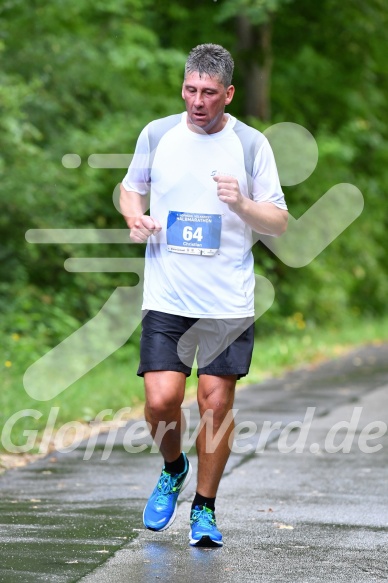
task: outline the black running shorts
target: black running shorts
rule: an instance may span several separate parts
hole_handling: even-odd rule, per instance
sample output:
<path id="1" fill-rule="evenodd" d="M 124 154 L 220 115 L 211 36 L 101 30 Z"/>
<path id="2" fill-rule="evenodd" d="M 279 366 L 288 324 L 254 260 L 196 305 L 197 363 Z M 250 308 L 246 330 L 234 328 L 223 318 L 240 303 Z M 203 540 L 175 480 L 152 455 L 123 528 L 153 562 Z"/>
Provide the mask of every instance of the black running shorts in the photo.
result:
<path id="1" fill-rule="evenodd" d="M 205 374 L 217 376 L 223 376 L 236 375 L 240 378 L 248 374 L 254 343 L 254 317 L 230 319 L 224 319 L 192 318 L 150 310 L 143 312 L 142 329 L 140 344 L 140 364 L 137 374 L 142 377 L 145 372 L 163 370 L 182 372 L 189 377 L 196 355 L 198 368 L 197 375 Z"/>

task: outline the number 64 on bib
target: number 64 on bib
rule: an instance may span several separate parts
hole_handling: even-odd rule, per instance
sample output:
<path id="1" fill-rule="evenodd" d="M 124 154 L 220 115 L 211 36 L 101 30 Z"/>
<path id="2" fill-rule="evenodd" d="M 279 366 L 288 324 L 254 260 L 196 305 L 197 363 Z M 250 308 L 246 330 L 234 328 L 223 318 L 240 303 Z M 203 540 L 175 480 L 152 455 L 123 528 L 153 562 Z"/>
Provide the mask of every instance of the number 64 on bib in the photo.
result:
<path id="1" fill-rule="evenodd" d="M 215 255 L 220 247 L 221 231 L 222 220 L 221 215 L 211 214 L 189 213 L 174 211 L 169 211 L 167 222 L 167 248 L 171 252 L 210 256 Z"/>

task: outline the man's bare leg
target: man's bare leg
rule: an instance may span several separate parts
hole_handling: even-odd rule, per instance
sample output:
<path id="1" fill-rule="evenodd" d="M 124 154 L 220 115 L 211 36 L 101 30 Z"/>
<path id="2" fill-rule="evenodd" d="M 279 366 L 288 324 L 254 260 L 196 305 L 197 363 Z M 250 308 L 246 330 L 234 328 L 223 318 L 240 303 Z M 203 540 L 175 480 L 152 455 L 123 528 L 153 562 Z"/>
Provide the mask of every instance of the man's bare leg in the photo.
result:
<path id="1" fill-rule="evenodd" d="M 198 469 L 197 492 L 203 496 L 211 498 L 215 498 L 225 466 L 230 454 L 230 445 L 229 441 L 234 428 L 234 423 L 232 412 L 237 376 L 224 376 L 200 375 L 198 387 L 198 402 L 201 419 L 209 415 L 208 428 L 204 426 L 199 433 L 197 439 Z M 217 432 L 223 424 L 222 430 L 217 436 Z M 206 430 L 209 434 L 206 440 Z"/>
<path id="2" fill-rule="evenodd" d="M 153 371 L 144 374 L 146 394 L 145 417 L 150 426 L 151 432 L 155 442 L 158 446 L 165 462 L 164 467 L 157 484 L 148 500 L 143 513 L 143 522 L 147 528 L 156 531 L 164 530 L 170 526 L 174 520 L 177 508 L 177 498 L 189 481 L 192 472 L 190 463 L 181 449 L 181 406 L 184 396 L 186 376 L 182 373 L 171 371 Z"/>
<path id="3" fill-rule="evenodd" d="M 145 419 L 150 425 L 151 433 L 165 461 L 171 462 L 177 459 L 182 451 L 181 447 L 181 435 L 182 431 L 181 422 L 181 405 L 184 397 L 186 378 L 184 373 L 172 371 L 153 371 L 144 373 L 145 391 L 146 395 L 145 414 Z M 163 431 L 163 426 L 166 427 L 171 423 L 173 428 Z"/>
<path id="4" fill-rule="evenodd" d="M 191 531 L 190 536 L 190 545 L 198 547 L 219 547 L 223 545 L 222 535 L 218 529 L 215 520 L 215 500 L 218 488 L 225 466 L 230 454 L 230 441 L 233 435 L 234 423 L 232 408 L 233 407 L 236 379 L 236 375 L 224 376 L 200 375 L 197 395 L 201 419 L 204 424 L 199 433 L 197 439 L 198 469 L 197 487 L 190 516 Z"/>

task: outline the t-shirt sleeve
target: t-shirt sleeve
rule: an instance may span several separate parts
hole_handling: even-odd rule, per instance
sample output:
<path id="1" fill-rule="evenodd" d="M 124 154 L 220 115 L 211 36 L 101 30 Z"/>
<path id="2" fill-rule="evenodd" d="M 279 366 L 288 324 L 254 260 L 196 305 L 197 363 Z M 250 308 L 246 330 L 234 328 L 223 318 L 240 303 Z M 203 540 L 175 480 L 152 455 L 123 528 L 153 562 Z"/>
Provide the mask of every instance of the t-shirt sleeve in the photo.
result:
<path id="1" fill-rule="evenodd" d="M 265 138 L 256 156 L 253 168 L 253 178 L 252 199 L 256 202 L 270 202 L 282 209 L 287 210 L 287 206 L 285 201 L 280 182 L 273 152 L 267 139 Z"/>
<path id="2" fill-rule="evenodd" d="M 150 187 L 150 151 L 148 135 L 148 126 L 146 126 L 139 135 L 134 154 L 126 175 L 121 183 L 127 191 L 134 191 L 142 195 L 148 194 Z"/>

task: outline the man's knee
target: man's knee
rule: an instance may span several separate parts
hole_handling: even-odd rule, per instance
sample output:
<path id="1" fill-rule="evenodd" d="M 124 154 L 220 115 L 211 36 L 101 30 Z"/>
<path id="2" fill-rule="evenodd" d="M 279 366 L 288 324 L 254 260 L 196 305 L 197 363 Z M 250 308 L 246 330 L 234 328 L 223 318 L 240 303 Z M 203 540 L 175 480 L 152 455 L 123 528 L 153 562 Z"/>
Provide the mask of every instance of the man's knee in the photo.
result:
<path id="1" fill-rule="evenodd" d="M 201 416 L 211 416 L 215 425 L 220 425 L 231 410 L 233 406 L 234 398 L 234 383 L 232 382 L 215 383 L 212 387 L 208 382 L 206 386 L 200 387 L 198 394 L 198 403 Z"/>
<path id="2" fill-rule="evenodd" d="M 180 408 L 184 397 L 184 385 L 181 378 L 174 379 L 168 374 L 159 374 L 157 375 L 149 375 L 145 378 L 146 398 L 146 410 L 148 414 L 155 418 L 164 419 L 175 415 Z"/>
<path id="3" fill-rule="evenodd" d="M 180 409 L 182 403 L 182 399 L 177 395 L 166 395 L 152 394 L 152 393 L 147 395 L 146 402 L 146 410 L 151 416 L 163 419 L 170 416 L 174 416 L 175 412 Z"/>

